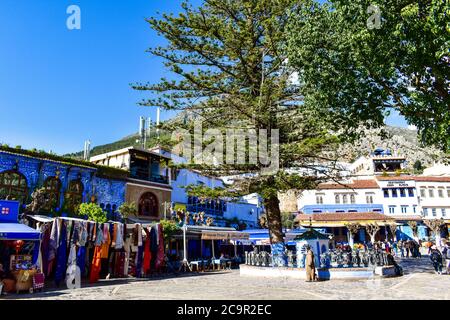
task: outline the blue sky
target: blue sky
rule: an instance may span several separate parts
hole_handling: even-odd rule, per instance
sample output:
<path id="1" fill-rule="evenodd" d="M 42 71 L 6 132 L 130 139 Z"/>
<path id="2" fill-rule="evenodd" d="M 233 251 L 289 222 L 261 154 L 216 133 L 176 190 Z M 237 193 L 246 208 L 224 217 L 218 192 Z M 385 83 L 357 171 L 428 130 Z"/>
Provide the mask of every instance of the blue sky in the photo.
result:
<path id="1" fill-rule="evenodd" d="M 0 0 L 0 143 L 7 143 L 13 146 L 20 145 L 24 148 L 36 148 L 61 154 L 82 150 L 85 139 L 91 139 L 93 146 L 111 142 L 137 131 L 139 115 L 156 118 L 156 110 L 137 106 L 137 102 L 147 95 L 130 89 L 129 84 L 135 82 L 157 82 L 165 73 L 161 60 L 145 52 L 147 48 L 160 44 L 164 41 L 155 34 L 144 19 L 160 12 L 174 12 L 179 11 L 181 0 Z M 81 10 L 81 30 L 67 30 L 66 21 L 69 16 L 66 12 L 68 5 L 78 5 Z M 387 123 L 405 126 L 405 122 L 401 117 L 392 116 Z M 173 113 L 162 112 L 162 120 L 172 117 Z"/>

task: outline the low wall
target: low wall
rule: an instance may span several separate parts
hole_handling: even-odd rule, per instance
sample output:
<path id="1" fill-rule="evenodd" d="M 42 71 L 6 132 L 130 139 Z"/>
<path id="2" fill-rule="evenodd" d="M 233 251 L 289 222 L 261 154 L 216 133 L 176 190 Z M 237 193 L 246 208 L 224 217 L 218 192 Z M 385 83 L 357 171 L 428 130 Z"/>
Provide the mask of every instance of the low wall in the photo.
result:
<path id="1" fill-rule="evenodd" d="M 240 276 L 247 276 L 279 278 L 290 278 L 306 280 L 306 272 L 304 268 L 276 267 L 265 267 L 253 266 L 241 264 L 240 267 Z M 331 268 L 329 269 L 317 269 L 319 280 L 351 279 L 367 279 L 374 276 L 374 270 L 367 268 Z"/>

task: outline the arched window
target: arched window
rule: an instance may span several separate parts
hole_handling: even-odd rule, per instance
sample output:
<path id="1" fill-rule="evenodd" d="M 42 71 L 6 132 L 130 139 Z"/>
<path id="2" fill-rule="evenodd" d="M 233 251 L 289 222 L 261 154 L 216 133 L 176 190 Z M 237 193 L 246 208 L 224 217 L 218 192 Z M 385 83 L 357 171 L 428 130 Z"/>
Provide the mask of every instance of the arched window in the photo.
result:
<path id="1" fill-rule="evenodd" d="M 23 204 L 26 200 L 27 196 L 27 181 L 24 175 L 16 171 L 7 171 L 0 173 L 0 199 L 4 199 L 15 200 L 19 201 Z"/>
<path id="2" fill-rule="evenodd" d="M 139 201 L 139 214 L 140 216 L 151 217 L 159 217 L 158 202 L 156 197 L 153 193 L 149 192 L 145 192 L 141 197 Z"/>
<path id="3" fill-rule="evenodd" d="M 355 195 L 353 194 L 350 195 L 350 200 L 353 205 L 355 202 Z"/>
<path id="4" fill-rule="evenodd" d="M 65 193 L 65 197 L 66 209 L 70 211 L 71 212 L 75 212 L 77 206 L 82 203 L 83 198 L 83 194 L 84 188 L 82 183 L 80 179 L 76 180 L 69 181 L 69 185 Z"/>
<path id="5" fill-rule="evenodd" d="M 44 185 L 45 190 L 46 188 L 46 193 L 48 197 L 48 201 L 46 206 L 42 209 L 50 211 L 58 207 L 60 199 L 60 195 L 61 183 L 60 179 L 59 179 L 55 177 L 50 177 L 45 180 Z"/>
<path id="6" fill-rule="evenodd" d="M 340 197 L 337 193 L 335 196 L 335 202 L 336 204 L 340 204 Z"/>

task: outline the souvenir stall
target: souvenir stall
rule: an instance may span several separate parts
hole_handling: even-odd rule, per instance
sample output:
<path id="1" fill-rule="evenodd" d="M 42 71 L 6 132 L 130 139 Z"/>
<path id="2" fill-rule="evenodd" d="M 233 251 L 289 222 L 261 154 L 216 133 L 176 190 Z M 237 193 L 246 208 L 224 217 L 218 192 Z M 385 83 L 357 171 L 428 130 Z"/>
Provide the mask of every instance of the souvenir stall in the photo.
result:
<path id="1" fill-rule="evenodd" d="M 41 228 L 42 232 L 41 250 L 42 254 L 42 268 L 46 276 L 54 281 L 57 287 L 64 283 L 66 278 L 79 271 L 82 280 L 94 283 L 101 279 L 135 277 L 144 277 L 154 271 L 161 271 L 164 261 L 164 247 L 162 226 L 158 223 L 125 223 L 110 221 L 102 223 L 75 218 L 65 217 L 52 218 L 36 215 L 26 216 L 30 222 Z"/>
<path id="2" fill-rule="evenodd" d="M 25 291 L 32 292 L 38 289 L 42 289 L 44 280 L 41 272 L 40 255 L 40 232 L 23 224 L 18 222 L 19 202 L 15 201 L 0 201 L 0 292 L 16 292 Z"/>

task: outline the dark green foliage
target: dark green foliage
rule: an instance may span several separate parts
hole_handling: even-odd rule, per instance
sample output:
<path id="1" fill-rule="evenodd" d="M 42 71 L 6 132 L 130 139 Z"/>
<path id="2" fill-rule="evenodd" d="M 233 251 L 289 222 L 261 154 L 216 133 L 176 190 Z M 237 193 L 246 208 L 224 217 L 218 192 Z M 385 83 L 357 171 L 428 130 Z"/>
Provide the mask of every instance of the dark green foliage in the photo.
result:
<path id="1" fill-rule="evenodd" d="M 394 110 L 405 116 L 408 122 L 417 126 L 423 143 L 434 144 L 448 153 L 450 146 L 450 33 L 449 22 L 450 4 L 449 0 L 412 1 L 408 0 L 385 0 L 374 3 L 370 0 L 332 0 L 321 4 L 313 0 L 303 0 L 292 13 L 288 35 L 289 62 L 299 73 L 299 79 L 304 85 L 305 101 L 315 105 L 321 116 L 328 117 L 338 125 L 343 122 L 350 124 L 346 130 L 346 134 L 354 134 L 358 127 L 354 119 L 363 118 L 371 121 L 372 126 L 382 125 L 385 116 Z M 381 15 L 381 28 L 368 28 L 367 23 L 373 13 L 367 13 L 368 7 L 375 4 L 379 7 Z"/>

